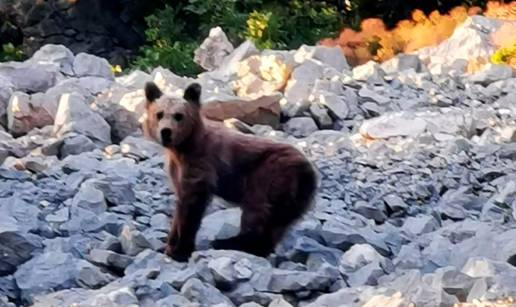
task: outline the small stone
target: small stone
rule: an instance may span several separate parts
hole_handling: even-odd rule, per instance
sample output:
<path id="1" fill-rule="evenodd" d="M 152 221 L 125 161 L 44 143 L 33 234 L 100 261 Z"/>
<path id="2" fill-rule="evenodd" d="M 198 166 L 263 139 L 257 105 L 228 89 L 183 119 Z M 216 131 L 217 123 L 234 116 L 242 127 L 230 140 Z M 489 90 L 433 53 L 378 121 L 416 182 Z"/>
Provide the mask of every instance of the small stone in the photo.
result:
<path id="1" fill-rule="evenodd" d="M 365 64 L 355 67 L 352 72 L 353 74 L 353 79 L 361 81 L 366 81 L 372 83 L 382 83 L 385 81 L 383 80 L 385 73 L 382 69 L 375 61 L 370 61 Z"/>
<path id="2" fill-rule="evenodd" d="M 87 257 L 89 261 L 98 265 L 102 265 L 113 268 L 119 270 L 123 270 L 132 263 L 132 258 L 125 255 L 119 254 L 112 251 L 99 249 L 92 249 Z"/>
<path id="3" fill-rule="evenodd" d="M 79 190 L 73 199 L 72 204 L 72 208 L 77 207 L 91 211 L 96 214 L 100 214 L 106 211 L 107 205 L 102 192 L 94 187 L 91 183 L 86 182 L 81 185 Z"/>
<path id="4" fill-rule="evenodd" d="M 297 117 L 290 119 L 286 124 L 285 122 L 284 130 L 286 133 L 298 138 L 308 137 L 309 135 L 318 130 L 318 128 L 315 122 L 312 118 L 308 117 Z"/>
<path id="5" fill-rule="evenodd" d="M 430 232 L 436 230 L 439 226 L 438 222 L 436 221 L 434 217 L 430 216 L 418 216 L 416 217 L 410 217 L 406 219 L 403 225 L 403 230 L 407 233 L 411 235 L 415 236 Z"/>
<path id="6" fill-rule="evenodd" d="M 333 123 L 333 121 L 326 110 L 322 107 L 317 104 L 311 104 L 310 108 L 309 109 L 312 116 L 315 121 L 320 129 L 328 129 L 332 127 Z"/>
<path id="7" fill-rule="evenodd" d="M 404 211 L 408 209 L 408 205 L 404 202 L 402 198 L 401 198 L 397 195 L 393 194 L 389 194 L 389 195 L 384 196 L 383 200 L 384 200 L 389 209 L 394 212 Z"/>
<path id="8" fill-rule="evenodd" d="M 209 284 L 204 283 L 196 278 L 192 278 L 185 283 L 181 289 L 181 294 L 185 296 L 188 299 L 195 302 L 200 302 L 204 306 L 212 306 L 218 304 L 225 304 L 229 306 L 233 306 L 235 305 L 216 288 Z"/>
<path id="9" fill-rule="evenodd" d="M 152 246 L 142 233 L 136 230 L 131 230 L 128 226 L 124 226 L 120 234 L 119 239 L 124 253 L 130 256 L 134 256 L 144 250 L 148 248 L 152 248 Z"/>
<path id="10" fill-rule="evenodd" d="M 278 298 L 271 301 L 271 303 L 267 306 L 270 307 L 293 307 L 293 305 L 292 305 L 288 302 L 282 298 Z"/>
<path id="11" fill-rule="evenodd" d="M 383 223 L 387 218 L 385 211 L 385 207 L 384 207 L 383 203 L 379 203 L 371 204 L 365 201 L 357 201 L 354 206 L 353 210 L 356 212 L 369 219 L 371 219 L 378 223 Z"/>
<path id="12" fill-rule="evenodd" d="M 62 158 L 64 158 L 70 155 L 77 155 L 86 152 L 92 151 L 98 147 L 92 142 L 94 141 L 83 135 L 77 134 L 79 135 L 74 135 L 65 137 L 62 141 L 60 150 L 60 154 Z"/>

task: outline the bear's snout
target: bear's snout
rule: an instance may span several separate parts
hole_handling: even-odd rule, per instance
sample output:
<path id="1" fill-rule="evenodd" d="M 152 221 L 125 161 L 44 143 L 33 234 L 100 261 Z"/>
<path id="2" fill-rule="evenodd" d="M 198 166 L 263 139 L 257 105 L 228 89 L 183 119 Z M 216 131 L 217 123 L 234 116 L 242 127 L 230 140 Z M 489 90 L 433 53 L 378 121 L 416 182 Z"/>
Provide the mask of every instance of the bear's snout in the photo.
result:
<path id="1" fill-rule="evenodd" d="M 160 131 L 161 141 L 162 145 L 165 146 L 170 145 L 172 141 L 172 130 L 168 128 L 165 128 Z"/>

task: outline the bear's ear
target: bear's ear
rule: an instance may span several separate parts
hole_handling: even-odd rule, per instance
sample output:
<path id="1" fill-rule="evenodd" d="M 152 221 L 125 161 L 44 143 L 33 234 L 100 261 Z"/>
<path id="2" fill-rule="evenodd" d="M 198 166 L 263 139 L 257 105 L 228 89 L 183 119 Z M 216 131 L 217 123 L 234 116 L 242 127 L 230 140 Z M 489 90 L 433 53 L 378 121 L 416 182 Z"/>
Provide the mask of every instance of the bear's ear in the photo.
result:
<path id="1" fill-rule="evenodd" d="M 161 91 L 154 82 L 147 82 L 145 85 L 145 94 L 147 101 L 147 103 L 151 103 L 160 98 L 163 94 Z"/>
<path id="2" fill-rule="evenodd" d="M 185 100 L 194 105 L 198 107 L 200 106 L 201 86 L 200 84 L 196 83 L 192 83 L 192 84 L 188 86 L 185 90 L 183 97 Z"/>

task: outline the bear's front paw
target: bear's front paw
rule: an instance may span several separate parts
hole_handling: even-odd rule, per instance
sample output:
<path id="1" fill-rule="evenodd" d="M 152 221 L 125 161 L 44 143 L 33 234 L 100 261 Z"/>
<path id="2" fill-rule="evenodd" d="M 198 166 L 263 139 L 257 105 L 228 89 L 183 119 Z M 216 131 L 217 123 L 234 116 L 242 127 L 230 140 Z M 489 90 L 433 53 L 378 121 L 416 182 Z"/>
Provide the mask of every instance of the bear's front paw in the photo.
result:
<path id="1" fill-rule="evenodd" d="M 165 250 L 165 254 L 170 257 L 174 260 L 180 262 L 186 262 L 188 261 L 191 254 L 191 252 L 183 251 L 176 249 L 175 250 L 171 245 L 167 246 Z"/>

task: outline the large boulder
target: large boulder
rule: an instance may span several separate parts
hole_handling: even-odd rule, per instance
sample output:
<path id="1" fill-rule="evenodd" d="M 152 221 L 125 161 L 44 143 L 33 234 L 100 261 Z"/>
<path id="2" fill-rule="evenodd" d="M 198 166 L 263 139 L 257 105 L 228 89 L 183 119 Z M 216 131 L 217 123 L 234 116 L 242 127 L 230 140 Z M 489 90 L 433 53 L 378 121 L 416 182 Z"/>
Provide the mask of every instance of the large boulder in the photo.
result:
<path id="1" fill-rule="evenodd" d="M 111 138 L 112 142 L 117 144 L 127 137 L 131 135 L 137 134 L 140 128 L 140 124 L 137 117 L 135 113 L 128 110 L 122 106 L 118 104 L 112 103 L 106 102 L 108 103 L 96 103 L 91 107 L 98 112 L 111 127 Z"/>
<path id="2" fill-rule="evenodd" d="M 305 61 L 294 69 L 284 91 L 285 96 L 282 102 L 282 112 L 287 116 L 292 117 L 300 115 L 309 108 L 310 104 L 309 98 L 317 79 L 323 77 L 323 66 L 319 63 L 310 59 Z"/>
<path id="3" fill-rule="evenodd" d="M 48 44 L 43 46 L 33 54 L 33 55 L 28 61 L 32 63 L 41 64 L 53 64 L 58 66 L 60 71 L 64 74 L 69 75 L 73 75 L 74 73 L 73 69 L 74 55 L 69 49 L 62 45 Z"/>
<path id="4" fill-rule="evenodd" d="M 107 60 L 90 54 L 84 53 L 79 53 L 75 58 L 73 64 L 73 69 L 77 77 L 82 77 L 89 76 L 102 77 L 102 78 L 114 80 L 114 74 Z"/>
<path id="5" fill-rule="evenodd" d="M 280 116 L 280 106 L 279 101 L 281 97 L 281 94 L 277 93 L 272 95 L 264 96 L 255 99 L 231 96 L 221 94 L 210 97 L 203 101 L 204 104 L 200 112 L 209 119 L 218 121 L 222 121 L 227 119 L 234 118 L 238 119 L 249 125 L 254 125 L 256 124 L 269 125 L 276 128 L 279 124 Z"/>
<path id="6" fill-rule="evenodd" d="M 211 29 L 208 36 L 194 53 L 194 61 L 206 70 L 211 71 L 219 67 L 222 63 L 225 57 L 229 55 L 235 49 L 231 43 L 228 39 L 226 35 L 220 27 L 216 27 Z"/>
<path id="7" fill-rule="evenodd" d="M 422 48 L 415 52 L 425 63 L 432 64 L 443 64 L 445 71 L 455 64 L 457 60 L 464 60 L 468 62 L 482 61 L 487 62 L 491 55 L 495 52 L 498 47 L 495 41 L 496 34 L 505 24 L 512 28 L 513 33 L 516 29 L 516 22 L 512 21 L 490 18 L 478 15 L 468 17 L 461 25 L 459 25 L 455 30 L 451 37 L 436 46 L 431 46 Z"/>
<path id="8" fill-rule="evenodd" d="M 228 82 L 236 74 L 238 65 L 241 61 L 247 58 L 252 55 L 259 54 L 258 50 L 251 41 L 247 40 L 235 49 L 227 56 L 223 60 L 219 67 L 211 72 L 205 73 L 212 79 L 224 82 Z"/>
<path id="9" fill-rule="evenodd" d="M 40 128 L 52 124 L 57 110 L 57 101 L 48 98 L 45 94 L 39 93 L 30 95 L 20 92 L 14 92 L 9 101 L 7 112 L 7 127 L 12 134 L 17 136 L 25 134 L 34 128 Z"/>
<path id="10" fill-rule="evenodd" d="M 237 76 L 238 78 L 235 83 L 234 89 L 238 96 L 249 97 L 259 97 L 265 95 L 269 95 L 277 91 L 283 90 L 290 76 L 292 68 L 289 64 L 284 62 L 281 58 L 274 55 L 253 55 L 241 62 L 237 66 Z"/>
<path id="11" fill-rule="evenodd" d="M 68 133 L 73 132 L 84 135 L 91 139 L 95 143 L 101 145 L 111 144 L 111 133 L 109 124 L 99 114 L 92 110 L 82 96 L 73 93 L 71 94 L 65 94 L 61 96 L 57 113 L 54 124 L 54 134 L 58 137 L 62 137 Z"/>
<path id="12" fill-rule="evenodd" d="M 15 90 L 27 93 L 44 92 L 56 84 L 61 77 L 59 70 L 54 64 L 36 64 L 28 62 L 21 63 L 17 62 L 0 63 L 0 76 L 8 80 L 13 85 Z"/>
<path id="13" fill-rule="evenodd" d="M 319 45 L 317 46 L 311 46 L 303 45 L 294 53 L 294 60 L 298 63 L 302 63 L 307 60 L 310 59 L 316 60 L 324 65 L 332 68 L 341 73 L 346 70 L 349 70 L 350 68 L 344 55 L 340 47 L 332 47 Z"/>

